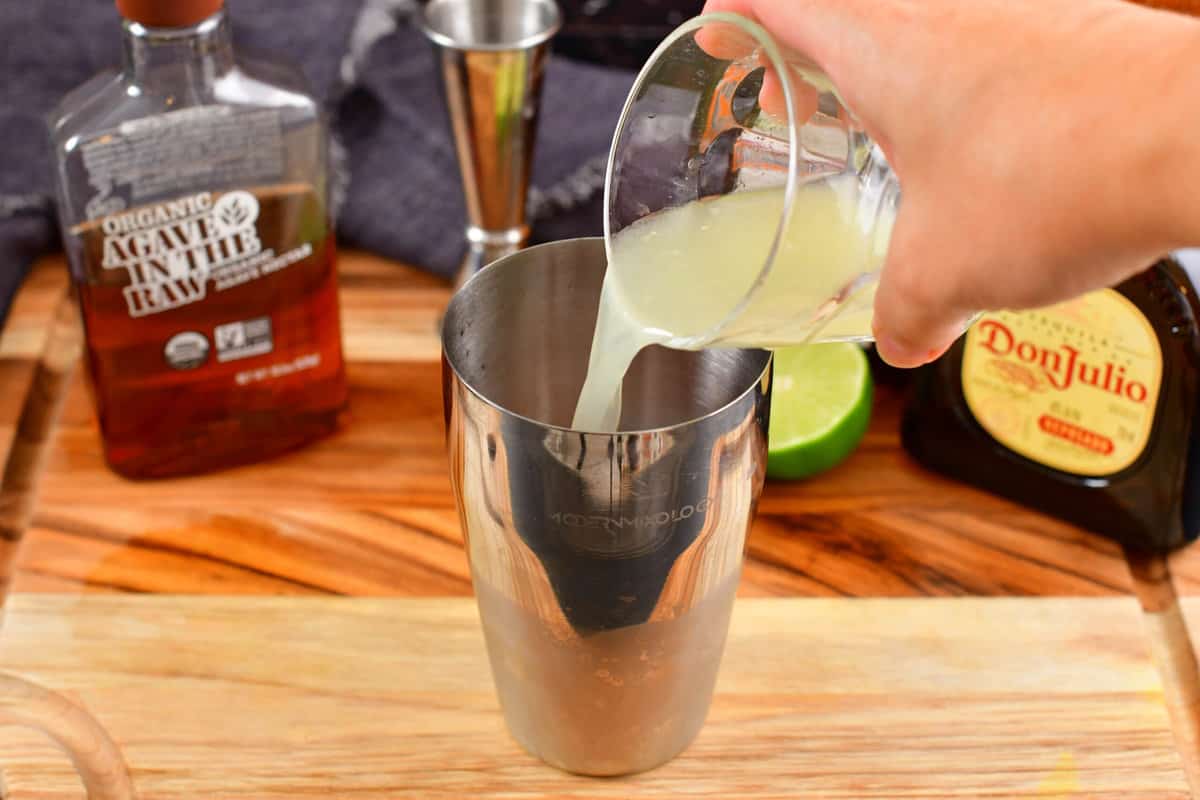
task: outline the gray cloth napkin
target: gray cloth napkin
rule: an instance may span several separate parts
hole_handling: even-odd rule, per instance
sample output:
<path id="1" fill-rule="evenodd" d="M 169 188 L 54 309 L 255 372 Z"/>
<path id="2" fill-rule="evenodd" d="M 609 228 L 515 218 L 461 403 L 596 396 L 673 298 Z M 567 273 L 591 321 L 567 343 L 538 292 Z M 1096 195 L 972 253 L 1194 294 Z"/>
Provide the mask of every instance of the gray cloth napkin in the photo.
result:
<path id="1" fill-rule="evenodd" d="M 355 42 L 348 80 L 350 87 L 337 105 L 337 130 L 349 156 L 350 188 L 339 225 L 343 240 L 449 276 L 454 273 L 465 250 L 462 237 L 465 211 L 449 121 L 437 81 L 435 55 L 426 40 L 410 23 L 411 3 L 392 3 L 389 28 L 366 34 L 370 47 Z M 529 207 L 534 242 L 602 233 L 602 189 L 607 156 L 616 123 L 634 74 L 552 56 L 546 69 Z M 368 14 L 380 4 L 368 3 Z"/>
<path id="2" fill-rule="evenodd" d="M 347 245 L 361 247 L 450 276 L 463 255 L 464 206 L 448 121 L 437 84 L 433 52 L 409 21 L 416 6 L 409 0 L 228 0 L 238 50 L 280 55 L 300 65 L 330 109 L 334 132 L 341 241 Z M 51 166 L 44 119 L 62 95 L 101 70 L 120 63 L 120 20 L 108 0 L 39 0 L 0 3 L 0 320 L 32 259 L 55 245 Z M 618 113 L 633 78 L 632 73 L 576 63 L 556 56 L 547 67 L 543 121 L 536 151 L 530 211 L 538 241 L 601 232 L 602 168 Z"/>

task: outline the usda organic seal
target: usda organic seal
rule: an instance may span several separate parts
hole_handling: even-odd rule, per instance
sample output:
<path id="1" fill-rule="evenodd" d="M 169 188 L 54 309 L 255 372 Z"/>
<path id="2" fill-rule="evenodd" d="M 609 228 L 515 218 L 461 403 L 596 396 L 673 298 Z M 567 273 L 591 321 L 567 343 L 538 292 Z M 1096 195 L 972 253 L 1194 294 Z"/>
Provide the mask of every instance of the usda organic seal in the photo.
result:
<path id="1" fill-rule="evenodd" d="M 177 370 L 187 370 L 196 368 L 204 364 L 208 357 L 210 346 L 208 339 L 201 333 L 193 331 L 178 333 L 168 341 L 164 349 L 164 356 L 168 365 Z"/>

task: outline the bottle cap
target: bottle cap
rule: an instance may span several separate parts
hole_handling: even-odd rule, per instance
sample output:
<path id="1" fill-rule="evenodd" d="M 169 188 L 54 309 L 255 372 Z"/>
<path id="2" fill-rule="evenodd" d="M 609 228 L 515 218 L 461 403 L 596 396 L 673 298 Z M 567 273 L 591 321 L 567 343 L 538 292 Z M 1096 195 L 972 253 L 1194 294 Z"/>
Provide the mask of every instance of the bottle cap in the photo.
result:
<path id="1" fill-rule="evenodd" d="M 195 25 L 220 10 L 225 0 L 116 0 L 117 10 L 124 18 L 148 27 L 189 27 Z"/>

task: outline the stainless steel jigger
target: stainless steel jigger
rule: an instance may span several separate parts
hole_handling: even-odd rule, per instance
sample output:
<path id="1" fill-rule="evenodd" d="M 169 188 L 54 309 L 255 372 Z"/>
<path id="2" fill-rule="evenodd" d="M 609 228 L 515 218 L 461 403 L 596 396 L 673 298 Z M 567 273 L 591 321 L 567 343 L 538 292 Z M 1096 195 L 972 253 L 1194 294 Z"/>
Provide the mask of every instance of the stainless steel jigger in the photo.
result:
<path id="1" fill-rule="evenodd" d="M 443 321 L 444 391 L 451 475 L 494 680 L 509 730 L 526 749 L 558 768 L 589 775 L 613 775 L 642 771 L 664 763 L 685 748 L 699 731 L 709 707 L 741 568 L 747 532 L 765 474 L 771 372 L 769 352 L 745 350 L 676 351 L 652 346 L 641 352 L 624 381 L 622 433 L 592 433 L 569 428 L 587 365 L 606 262 L 604 242 L 599 238 L 561 241 L 528 248 L 497 262 L 468 281 L 453 298 Z"/>
<path id="2" fill-rule="evenodd" d="M 550 40 L 560 27 L 562 17 L 554 0 L 431 0 L 417 17 L 423 31 L 436 47 L 462 177 L 468 217 L 466 232 L 468 251 L 458 275 L 459 284 L 494 260 L 520 249 L 527 241 L 526 203 L 542 80 Z"/>

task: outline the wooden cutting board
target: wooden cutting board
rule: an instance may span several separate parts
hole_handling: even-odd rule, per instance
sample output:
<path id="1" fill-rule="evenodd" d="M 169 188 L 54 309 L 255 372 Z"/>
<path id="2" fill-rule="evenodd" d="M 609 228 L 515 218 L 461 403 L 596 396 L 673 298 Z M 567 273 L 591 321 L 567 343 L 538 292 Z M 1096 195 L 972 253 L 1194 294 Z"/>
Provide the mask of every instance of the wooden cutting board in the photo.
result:
<path id="1" fill-rule="evenodd" d="M 872 799 L 925 798 L 1189 798 L 1169 724 L 1162 686 L 1147 649 L 1142 613 L 1133 598 L 739 599 L 713 707 L 705 730 L 685 754 L 663 768 L 632 778 L 600 780 L 567 776 L 522 753 L 507 735 L 494 697 L 474 606 L 470 599 L 390 599 L 155 597 L 16 595 L 10 605 L 0 649 L 0 668 L 38 680 L 79 700 L 107 726 L 126 752 L 143 800 L 346 798 L 605 798 L 660 797 Z M 33 733 L 0 729 L 0 753 L 15 800 L 79 797 L 79 791 L 63 759 Z"/>
<path id="2" fill-rule="evenodd" d="M 29 521 L 14 574 L 15 591 L 470 596 L 471 588 L 446 460 L 437 321 L 450 295 L 448 286 L 416 270 L 352 250 L 339 254 L 343 324 L 351 398 L 345 426 L 338 433 L 307 448 L 269 462 L 173 481 L 131 482 L 114 475 L 102 461 L 97 424 L 82 364 L 68 375 L 42 369 L 61 341 L 78 338 L 63 258 L 52 255 L 35 266 L 12 308 L 0 341 L 0 455 L 8 450 L 16 428 L 43 425 L 37 502 L 27 497 Z M 754 596 L 1128 595 L 1133 589 L 1120 548 L 1108 540 L 917 467 L 901 448 L 899 432 L 904 389 L 882 379 L 877 383 L 871 429 L 852 458 L 817 481 L 768 483 L 750 536 L 741 592 Z M 45 420 L 47 406 L 64 394 L 60 418 Z M 1200 590 L 1199 569 L 1187 573 L 1190 584 Z"/>

